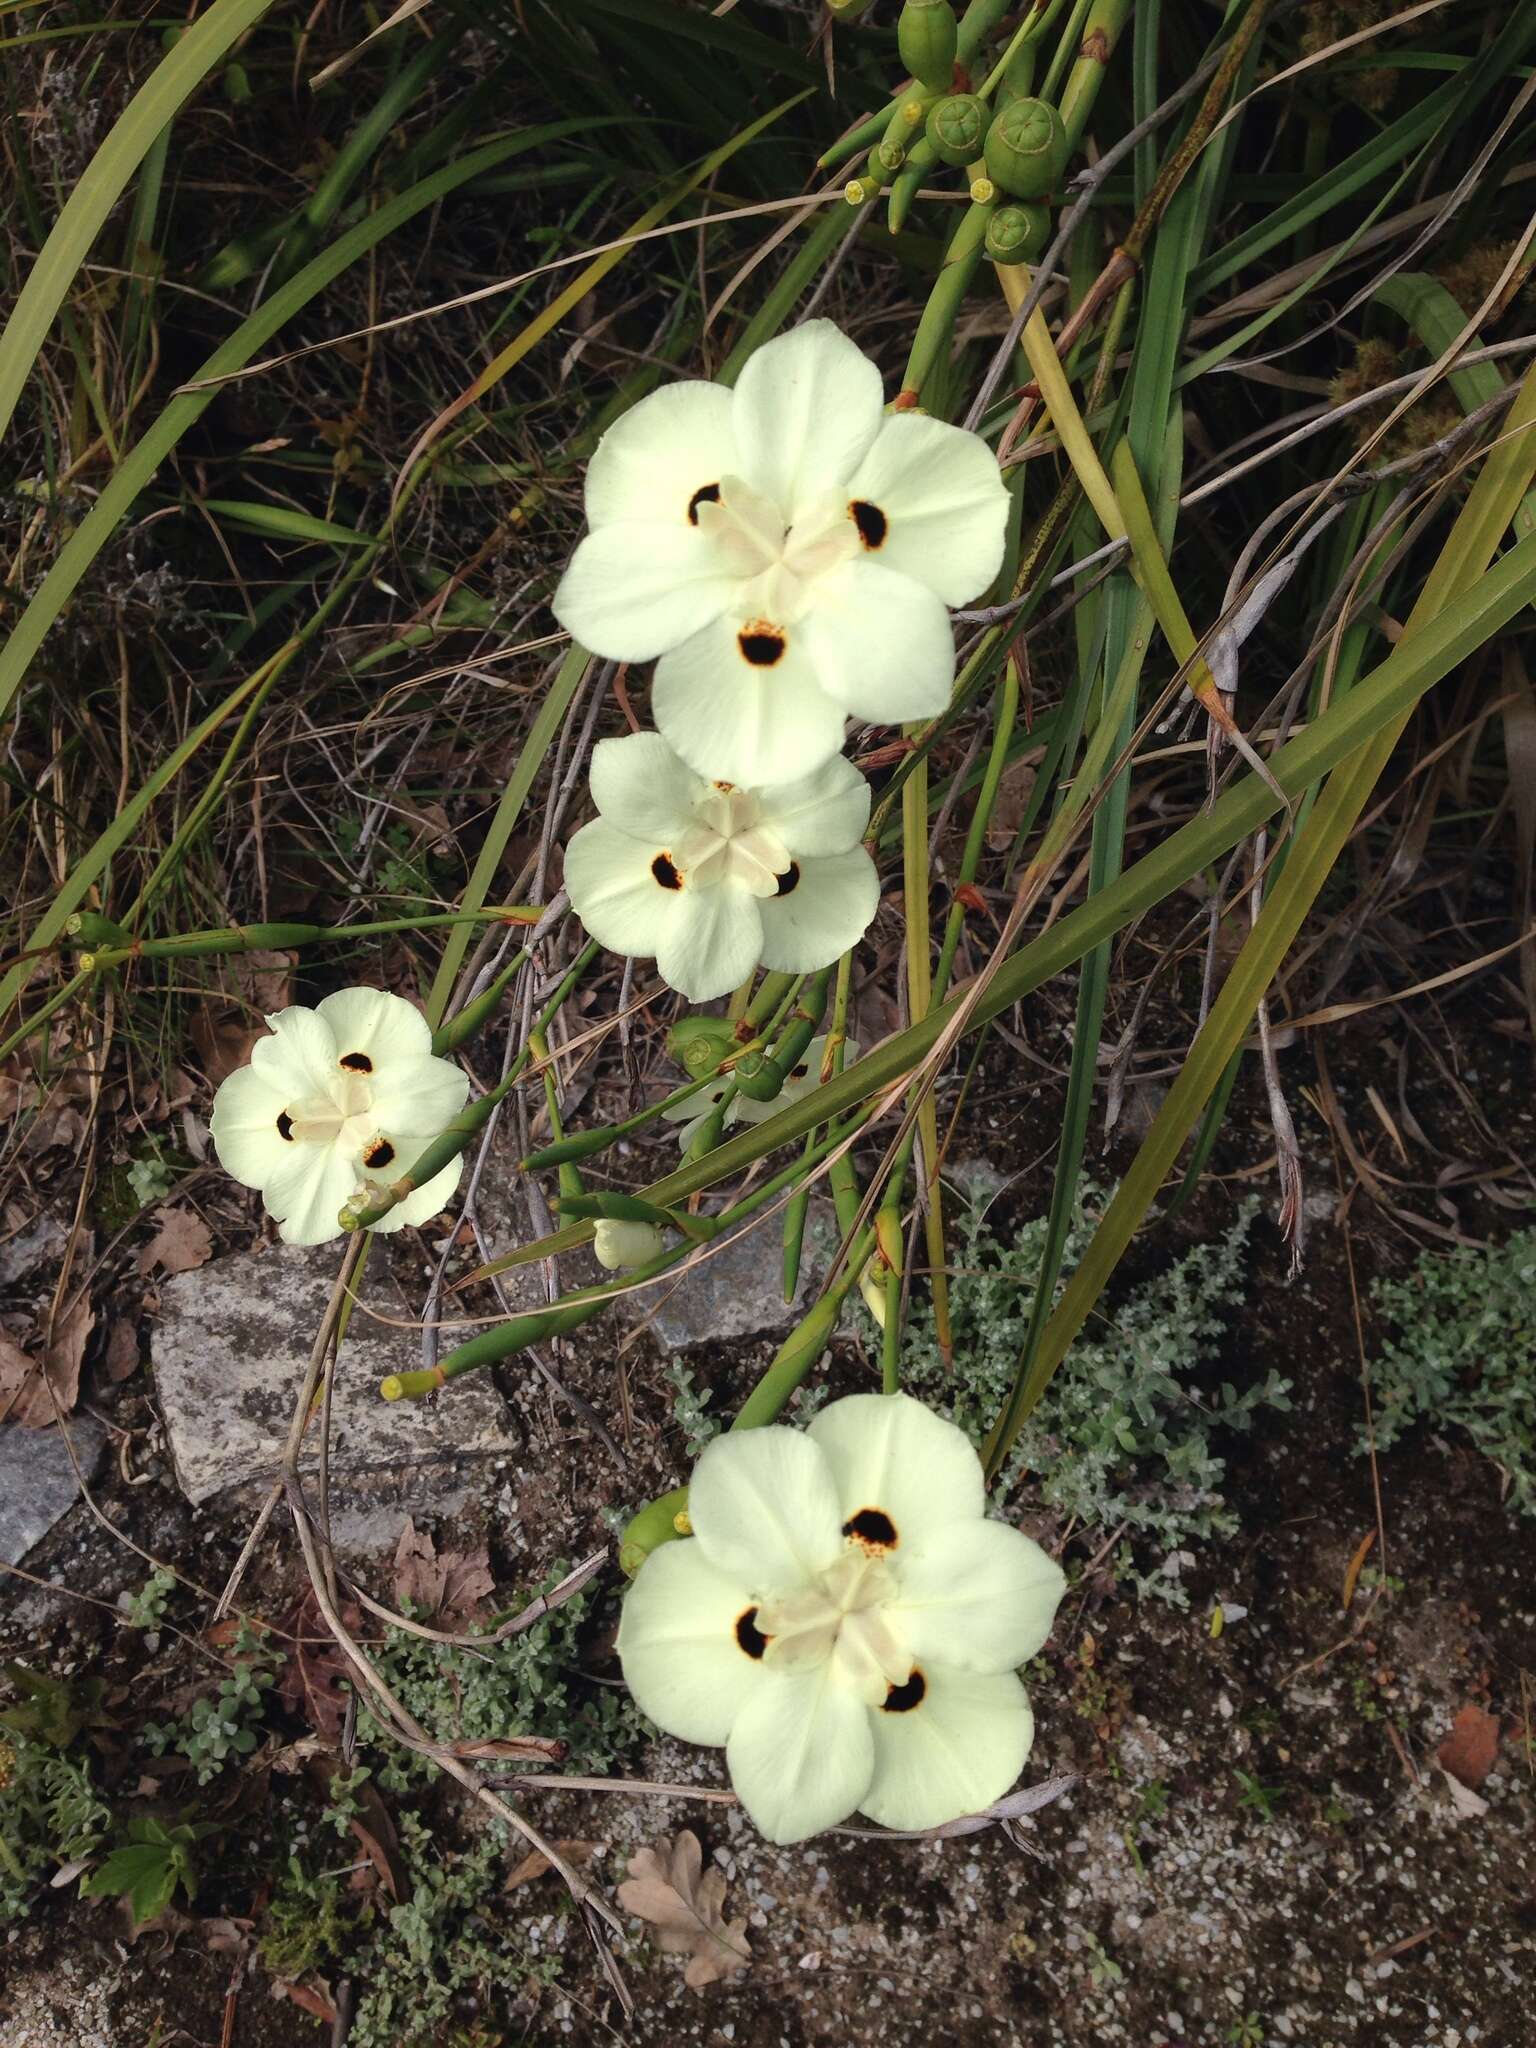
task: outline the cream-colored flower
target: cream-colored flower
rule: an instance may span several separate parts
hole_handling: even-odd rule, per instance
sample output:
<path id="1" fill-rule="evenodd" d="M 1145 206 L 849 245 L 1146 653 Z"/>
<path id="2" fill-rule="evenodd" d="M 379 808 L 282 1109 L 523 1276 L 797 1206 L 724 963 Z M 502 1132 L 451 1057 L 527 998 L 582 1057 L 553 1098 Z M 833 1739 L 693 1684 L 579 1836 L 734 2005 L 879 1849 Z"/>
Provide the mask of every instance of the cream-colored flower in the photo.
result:
<path id="1" fill-rule="evenodd" d="M 216 1094 L 210 1123 L 219 1163 L 241 1184 L 259 1189 L 285 1243 L 316 1244 L 340 1235 L 339 1211 L 359 1190 L 397 1178 L 450 1123 L 467 1098 L 468 1079 L 457 1066 L 431 1053 L 431 1032 L 423 1016 L 401 997 L 359 986 L 329 995 L 314 1009 L 292 1006 L 265 1018 L 272 1035 L 255 1043 L 249 1064 L 226 1077 Z M 446 1205 L 461 1175 L 457 1160 L 396 1206 L 374 1228 L 388 1232 L 433 1217 Z"/>
<path id="2" fill-rule="evenodd" d="M 759 1828 L 773 1842 L 791 1842 L 838 1823 L 857 1809 L 893 1829 L 926 1829 L 987 1806 L 1014 1784 L 1033 1743 L 1033 1717 L 1016 1671 L 1046 1640 L 1065 1582 L 1058 1564 L 1022 1533 L 986 1518 L 981 1465 L 963 1433 L 908 1396 L 858 1395 L 829 1404 L 803 1433 L 782 1426 L 729 1433 L 708 1445 L 695 1468 L 687 1499 L 693 1538 L 663 1544 L 646 1560 L 625 1600 L 617 1643 L 626 1679 L 641 1709 L 675 1737 L 724 1748 L 733 1786 Z"/>
<path id="3" fill-rule="evenodd" d="M 603 437 L 587 471 L 587 534 L 552 599 L 556 618 L 592 652 L 631 662 L 659 659 L 651 700 L 660 733 L 701 774 L 753 786 L 790 779 L 838 752 L 848 715 L 887 724 L 937 715 L 949 699 L 955 652 L 946 606 L 964 604 L 988 586 L 1002 561 L 1008 499 L 993 453 L 977 435 L 912 412 L 886 415 L 879 369 L 832 323 L 816 319 L 765 345 L 751 356 L 733 390 L 701 381 L 667 385 L 633 407 Z"/>

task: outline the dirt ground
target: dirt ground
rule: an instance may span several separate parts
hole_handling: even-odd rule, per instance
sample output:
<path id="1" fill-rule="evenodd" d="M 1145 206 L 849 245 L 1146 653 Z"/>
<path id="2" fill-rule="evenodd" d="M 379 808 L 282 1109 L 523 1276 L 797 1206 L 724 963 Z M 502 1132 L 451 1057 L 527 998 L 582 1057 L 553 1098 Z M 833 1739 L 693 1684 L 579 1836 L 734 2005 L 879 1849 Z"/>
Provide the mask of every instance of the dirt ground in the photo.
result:
<path id="1" fill-rule="evenodd" d="M 1496 1471 L 1457 1440 L 1421 1436 L 1379 1460 L 1382 1530 L 1343 1610 L 1351 1563 L 1378 1522 L 1371 1463 L 1351 1449 L 1363 1410 L 1354 1291 L 1370 1353 L 1369 1279 L 1418 1250 L 1405 1230 L 1357 1193 L 1341 1221 L 1329 1132 L 1311 1110 L 1301 1117 L 1314 1223 L 1305 1273 L 1290 1283 L 1275 1232 L 1256 1235 L 1248 1303 L 1233 1320 L 1220 1373 L 1239 1382 L 1275 1366 L 1294 1380 L 1295 1412 L 1224 1448 L 1241 1535 L 1191 1555 L 1187 1610 L 1125 1598 L 1102 1562 L 1076 1578 L 1034 1691 L 1039 1733 L 1030 1778 L 1075 1774 L 1070 1792 L 1019 1826 L 941 1843 L 887 1843 L 834 1835 L 786 1851 L 765 1846 L 735 1809 L 684 1797 L 525 1792 L 526 1809 L 549 1834 L 597 1843 L 591 1868 L 611 1890 L 636 1852 L 690 1826 L 727 1879 L 726 1916 L 746 1918 L 751 1968 L 699 1992 L 633 1921 L 619 1960 L 638 2002 L 631 2037 L 769 2048 L 959 2040 L 1034 2048 L 1246 2048 L 1371 2043 L 1373 2048 L 1517 2048 L 1526 2041 L 1536 1913 L 1536 1760 L 1530 1715 L 1536 1660 L 1536 1529 L 1504 1510 Z M 329 2028 L 271 1997 L 261 1970 L 208 1946 L 200 1922 L 250 1912 L 252 1883 L 224 1877 L 170 1933 L 150 1931 L 128 1946 L 112 1908 L 53 1895 L 0 1948 L 0 2048 L 262 2048 L 327 2041 Z M 107 1676 L 114 1697 L 152 1700 L 187 1681 L 189 1650 L 169 1636 L 154 1658 L 111 1618 L 118 1592 L 142 1583 L 148 1551 L 218 1584 L 250 1524 L 248 1507 L 189 1511 L 155 1445 L 153 1387 L 144 1371 L 97 1398 L 119 1449 L 98 1490 L 103 1522 L 76 1508 L 27 1567 L 62 1593 L 11 1580 L 0 1627 L 4 1654 Z M 573 1388 L 623 1425 L 634 1466 L 623 1475 L 547 1389 L 526 1377 L 508 1384 L 525 1454 L 483 1474 L 476 1496 L 441 1538 L 486 1532 L 500 1583 L 514 1583 L 605 1540 L 601 1513 L 672 1481 L 679 1444 L 653 1350 L 595 1335 L 564 1362 Z M 490 2040 L 603 2042 L 626 2031 L 562 1895 L 548 1878 L 516 1895 L 517 1932 L 530 1954 L 563 1957 L 559 1983 L 481 2021 Z M 1398 1098 L 1429 1147 L 1468 1153 L 1461 1085 L 1515 1158 L 1536 1152 L 1518 1047 L 1484 1041 L 1474 1065 L 1456 1048 Z M 1258 1102 L 1239 1094 L 1207 1188 L 1186 1217 L 1136 1252 L 1146 1262 L 1216 1230 L 1268 1150 Z M 1000 1046 L 982 1095 L 989 1156 L 1004 1168 L 1036 1157 L 1056 1113 L 1049 1088 L 1021 1090 Z M 1435 1752 L 1467 1704 L 1500 1719 L 1503 1745 L 1477 1800 L 1457 1795 Z M 1332 1057 L 1338 1115 L 1363 1138 L 1371 1086 L 1394 1072 L 1390 1038 L 1361 1028 Z M 628 1770 L 675 1787 L 723 1785 L 719 1757 L 663 1742 Z M 246 1596 L 263 1612 L 293 1600 L 297 1566 L 287 1536 L 260 1553 Z M 723 1405 L 767 1356 L 752 1344 L 693 1360 Z M 613 1679 L 608 1599 L 582 1652 L 591 1679 Z M 1043 1206 L 1043 1168 L 1007 1196 L 1023 1217 Z M 1472 1192 L 1453 1215 L 1470 1235 L 1493 1223 Z M 857 1347 L 840 1345 L 837 1381 L 861 1384 Z M 387 1597 L 387 1562 L 368 1568 Z"/>

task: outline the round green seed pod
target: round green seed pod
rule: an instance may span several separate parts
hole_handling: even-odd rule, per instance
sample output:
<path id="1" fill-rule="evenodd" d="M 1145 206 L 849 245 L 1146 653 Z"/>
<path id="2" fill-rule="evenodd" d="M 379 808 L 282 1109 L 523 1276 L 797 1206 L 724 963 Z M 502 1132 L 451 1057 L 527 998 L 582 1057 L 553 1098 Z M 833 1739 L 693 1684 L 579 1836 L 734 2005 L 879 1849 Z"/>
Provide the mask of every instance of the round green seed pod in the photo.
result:
<path id="1" fill-rule="evenodd" d="M 1032 203 L 1003 205 L 995 210 L 988 221 L 985 237 L 985 252 L 996 264 L 1009 265 L 1032 261 L 1042 253 L 1049 238 L 1051 219 L 1047 206 Z"/>
<path id="2" fill-rule="evenodd" d="M 974 94 L 951 94 L 937 100 L 928 113 L 925 134 L 942 162 L 954 166 L 968 165 L 981 155 L 991 116 L 987 104 Z"/>
<path id="3" fill-rule="evenodd" d="M 902 60 L 917 81 L 931 90 L 946 91 L 952 82 L 957 47 L 958 27 L 951 0 L 905 0 L 898 22 L 898 48 Z"/>
<path id="4" fill-rule="evenodd" d="M 666 1043 L 668 1054 L 694 1078 L 713 1073 L 724 1058 L 737 1047 L 735 1025 L 730 1020 L 693 1015 L 677 1020 L 668 1033 Z"/>
<path id="5" fill-rule="evenodd" d="M 1045 101 L 1028 98 L 1014 101 L 996 116 L 987 134 L 985 152 L 988 174 L 1001 189 L 1018 199 L 1035 200 L 1045 196 L 1058 181 L 1065 166 L 1069 146 L 1060 114 Z"/>

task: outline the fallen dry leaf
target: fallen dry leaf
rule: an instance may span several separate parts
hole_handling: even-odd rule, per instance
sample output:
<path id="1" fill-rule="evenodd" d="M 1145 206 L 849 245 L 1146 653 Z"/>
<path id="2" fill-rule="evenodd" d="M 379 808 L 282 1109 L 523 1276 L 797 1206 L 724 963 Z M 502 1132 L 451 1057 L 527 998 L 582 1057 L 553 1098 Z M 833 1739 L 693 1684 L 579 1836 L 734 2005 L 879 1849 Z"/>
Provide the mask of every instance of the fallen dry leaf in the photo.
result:
<path id="1" fill-rule="evenodd" d="M 406 1518 L 394 1559 L 394 1590 L 397 1601 L 409 1604 L 418 1616 L 438 1617 L 445 1620 L 473 1618 L 481 1601 L 495 1589 L 486 1546 L 482 1545 L 472 1550 L 439 1553 L 429 1533 L 417 1531 L 411 1518 Z"/>
<path id="2" fill-rule="evenodd" d="M 351 1701 L 354 1679 L 353 1668 L 328 1631 L 312 1592 L 306 1592 L 286 1622 L 293 1646 L 277 1677 L 277 1690 L 291 1710 L 303 1717 L 320 1737 L 333 1745 L 339 1743 Z M 344 1625 L 355 1635 L 362 1630 L 362 1615 L 353 1603 L 345 1602 L 340 1609 Z"/>
<path id="3" fill-rule="evenodd" d="M 468 1760 L 528 1761 L 551 1763 L 565 1762 L 569 1752 L 569 1745 L 564 1739 L 515 1735 L 504 1737 L 458 1738 L 446 1746 L 453 1755 Z"/>
<path id="4" fill-rule="evenodd" d="M 1442 1766 L 1442 1771 L 1450 1796 L 1453 1809 L 1458 1819 L 1480 1819 L 1489 1811 L 1488 1802 L 1478 1793 L 1465 1785 Z"/>
<path id="5" fill-rule="evenodd" d="M 722 1913 L 726 1884 L 724 1874 L 715 1866 L 702 1874 L 702 1851 L 697 1836 L 685 1829 L 666 1848 L 641 1850 L 629 1861 L 630 1878 L 617 1888 L 620 1904 L 656 1929 L 657 1942 L 666 1953 L 687 1955 L 684 1982 L 699 1990 L 751 1966 L 745 1919 L 727 1922 Z"/>
<path id="6" fill-rule="evenodd" d="M 510 1873 L 504 1885 L 504 1891 L 511 1891 L 548 1873 L 554 1867 L 542 1852 L 533 1849 Z M 577 1869 L 584 1869 L 589 1865 L 598 1845 L 594 1841 L 568 1838 L 556 1840 L 553 1845 L 568 1864 Z"/>
<path id="7" fill-rule="evenodd" d="M 213 1246 L 211 1233 L 207 1225 L 193 1210 L 163 1206 L 156 1209 L 152 1219 L 157 1226 L 155 1235 L 137 1257 L 137 1271 L 145 1277 L 158 1265 L 166 1274 L 179 1274 L 202 1266 L 211 1257 Z"/>
<path id="8" fill-rule="evenodd" d="M 1436 1759 L 1444 1770 L 1468 1789 L 1477 1791 L 1496 1762 L 1500 1738 L 1500 1720 L 1474 1703 L 1468 1703 L 1457 1712 L 1452 1729 L 1439 1746 Z"/>
<path id="9" fill-rule="evenodd" d="M 125 1316 L 114 1321 L 109 1332 L 104 1354 L 103 1365 L 108 1380 L 114 1384 L 120 1383 L 136 1371 L 140 1362 L 137 1323 L 135 1317 Z"/>
<path id="10" fill-rule="evenodd" d="M 41 1360 L 22 1351 L 8 1338 L 0 1337 L 0 1413 L 27 1428 L 42 1429 L 54 1423 L 57 1412 L 69 1413 L 77 1402 L 83 1351 L 96 1318 L 88 1297 L 78 1296 L 54 1326 L 53 1336 Z"/>
<path id="11" fill-rule="evenodd" d="M 274 1999 L 286 1999 L 324 2024 L 334 2027 L 338 2022 L 338 2011 L 326 1991 L 305 1984 L 279 1978 L 272 1981 L 271 1994 Z"/>
<path id="12" fill-rule="evenodd" d="M 222 969 L 223 990 L 210 993 L 194 1012 L 189 1029 L 208 1083 L 215 1089 L 229 1074 L 248 1063 L 252 1045 L 265 1034 L 264 1016 L 286 1006 L 291 996 L 291 972 L 295 956 L 286 952 L 257 950 L 226 959 Z"/>

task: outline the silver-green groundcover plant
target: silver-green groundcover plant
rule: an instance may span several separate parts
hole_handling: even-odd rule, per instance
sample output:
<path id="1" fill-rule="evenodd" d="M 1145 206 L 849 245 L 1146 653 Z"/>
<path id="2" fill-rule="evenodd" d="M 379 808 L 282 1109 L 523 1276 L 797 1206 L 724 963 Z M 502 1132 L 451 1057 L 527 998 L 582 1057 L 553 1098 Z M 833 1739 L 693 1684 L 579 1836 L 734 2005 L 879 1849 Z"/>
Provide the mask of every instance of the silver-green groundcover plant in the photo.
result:
<path id="1" fill-rule="evenodd" d="M 982 1470 L 963 1433 L 908 1395 L 851 1395 L 826 1407 L 803 1433 L 782 1426 L 730 1433 L 708 1445 L 694 1468 L 687 1505 L 693 1537 L 661 1545 L 646 1559 L 626 1599 L 617 1643 L 626 1679 L 640 1707 L 665 1730 L 687 1741 L 724 1747 L 733 1786 L 759 1829 L 775 1843 L 794 1842 L 862 1812 L 893 1829 L 927 1829 L 985 1807 L 1013 1786 L 1031 1749 L 1035 1723 L 1017 1669 L 1046 1641 L 1065 1583 L 1060 1566 L 1020 1531 L 986 1519 Z"/>

